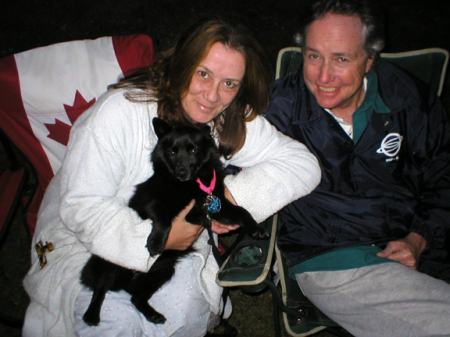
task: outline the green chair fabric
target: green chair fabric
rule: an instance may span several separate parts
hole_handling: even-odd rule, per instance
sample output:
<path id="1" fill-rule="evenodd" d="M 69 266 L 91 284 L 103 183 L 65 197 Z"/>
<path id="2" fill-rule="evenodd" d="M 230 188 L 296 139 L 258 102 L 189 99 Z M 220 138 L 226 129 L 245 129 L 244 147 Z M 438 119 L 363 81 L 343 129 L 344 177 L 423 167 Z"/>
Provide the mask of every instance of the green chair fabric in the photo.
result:
<path id="1" fill-rule="evenodd" d="M 414 75 L 426 83 L 440 96 L 442 92 L 443 84 L 444 83 L 449 56 L 449 51 L 439 48 L 430 48 L 426 49 L 396 53 L 381 53 L 381 57 L 386 59 Z M 276 79 L 281 78 L 299 69 L 302 63 L 303 59 L 301 48 L 297 47 L 289 47 L 280 50 L 278 55 L 276 73 Z"/>
<path id="2" fill-rule="evenodd" d="M 282 49 L 279 51 L 276 66 L 276 79 L 282 78 L 292 72 L 299 70 L 303 61 L 303 55 L 300 47 L 288 47 Z"/>
<path id="3" fill-rule="evenodd" d="M 233 287 L 238 286 L 244 291 L 250 293 L 255 293 L 265 288 L 263 281 L 269 276 L 273 262 L 274 251 L 278 216 L 276 214 L 260 224 L 271 234 L 269 240 L 257 240 L 247 235 L 244 236 L 235 248 L 231 248 L 232 252 L 222 265 L 216 277 L 216 282 L 223 287 Z"/>

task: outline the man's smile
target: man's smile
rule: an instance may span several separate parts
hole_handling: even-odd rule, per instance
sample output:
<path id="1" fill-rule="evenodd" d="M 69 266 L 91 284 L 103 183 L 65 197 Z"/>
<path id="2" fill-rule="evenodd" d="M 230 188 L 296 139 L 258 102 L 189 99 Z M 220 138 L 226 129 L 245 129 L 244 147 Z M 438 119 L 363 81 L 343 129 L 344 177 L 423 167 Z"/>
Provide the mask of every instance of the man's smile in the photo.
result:
<path id="1" fill-rule="evenodd" d="M 319 89 L 326 92 L 333 92 L 339 89 L 338 87 L 327 87 L 319 86 Z"/>

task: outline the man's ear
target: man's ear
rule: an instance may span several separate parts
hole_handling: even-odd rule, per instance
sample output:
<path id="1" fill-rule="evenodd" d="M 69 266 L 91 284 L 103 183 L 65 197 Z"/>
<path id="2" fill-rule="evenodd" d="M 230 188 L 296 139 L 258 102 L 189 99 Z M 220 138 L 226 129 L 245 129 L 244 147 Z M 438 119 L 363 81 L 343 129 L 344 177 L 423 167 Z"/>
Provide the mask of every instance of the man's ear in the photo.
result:
<path id="1" fill-rule="evenodd" d="M 368 73 L 371 69 L 373 65 L 376 55 L 375 53 L 370 57 L 368 58 L 366 62 L 366 66 L 365 73 Z"/>
<path id="2" fill-rule="evenodd" d="M 156 117 L 154 118 L 153 118 L 152 122 L 154 129 L 155 132 L 159 140 L 163 135 L 164 135 L 172 131 L 173 129 L 173 127 L 168 123 L 163 120 Z"/>

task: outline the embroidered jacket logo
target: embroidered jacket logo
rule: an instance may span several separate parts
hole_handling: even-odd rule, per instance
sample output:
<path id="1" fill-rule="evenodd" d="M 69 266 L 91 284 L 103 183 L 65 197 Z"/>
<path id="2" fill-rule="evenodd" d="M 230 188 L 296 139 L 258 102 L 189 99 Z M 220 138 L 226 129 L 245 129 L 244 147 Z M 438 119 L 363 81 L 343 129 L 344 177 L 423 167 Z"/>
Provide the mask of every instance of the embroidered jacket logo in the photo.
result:
<path id="1" fill-rule="evenodd" d="M 380 147 L 377 151 L 377 153 L 382 153 L 387 156 L 392 160 L 398 159 L 398 157 L 396 158 L 391 158 L 396 156 L 400 150 L 401 144 L 403 138 L 400 134 L 396 133 L 389 133 L 383 140 Z"/>

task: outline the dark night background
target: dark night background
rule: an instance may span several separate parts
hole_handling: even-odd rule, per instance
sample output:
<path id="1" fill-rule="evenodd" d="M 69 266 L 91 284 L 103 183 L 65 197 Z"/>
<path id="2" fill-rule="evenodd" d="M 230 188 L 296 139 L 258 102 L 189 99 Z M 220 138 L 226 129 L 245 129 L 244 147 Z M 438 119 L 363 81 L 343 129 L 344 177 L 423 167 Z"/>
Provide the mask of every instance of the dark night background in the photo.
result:
<path id="1" fill-rule="evenodd" d="M 59 42 L 81 39 L 90 39 L 104 36 L 137 33 L 144 33 L 153 38 L 159 50 L 165 49 L 176 36 L 186 22 L 200 15 L 211 13 L 224 13 L 241 17 L 254 32 L 266 50 L 274 73 L 277 54 L 280 49 L 293 45 L 293 35 L 296 31 L 298 17 L 309 1 L 303 0 L 189 0 L 130 0 L 126 1 L 108 0 L 51 1 L 39 0 L 2 0 L 0 8 L 0 57 Z M 450 50 L 450 1 L 430 0 L 426 1 L 408 0 L 373 0 L 384 9 L 386 16 L 386 46 L 383 52 L 399 52 L 425 48 L 438 47 Z M 28 300 L 21 287 L 21 280 L 27 271 L 29 263 L 29 244 L 19 223 L 15 223 L 8 242 L 0 253 L 0 300 L 2 304 L 2 312 L 15 311 L 23 314 Z M 238 327 L 242 337 L 253 337 L 274 336 L 271 316 L 270 293 L 257 297 L 242 295 L 237 291 L 232 291 L 235 313 L 232 318 L 232 324 Z M 448 111 L 450 107 L 450 75 L 446 81 L 442 97 Z M 19 336 L 20 332 L 0 326 L 0 336 Z M 0 170 L 6 166 L 3 158 L 0 163 Z M 319 333 L 320 337 L 331 336 L 326 333 Z"/>
<path id="2" fill-rule="evenodd" d="M 274 70 L 278 49 L 293 45 L 292 37 L 296 30 L 298 17 L 302 10 L 309 2 L 308 0 L 177 0 L 130 0 L 126 1 L 108 0 L 58 0 L 3 0 L 0 9 L 0 57 L 37 47 L 68 40 L 94 38 L 102 36 L 135 33 L 145 33 L 154 39 L 159 49 L 164 49 L 174 39 L 187 21 L 206 13 L 224 13 L 241 17 L 254 32 L 266 49 Z M 450 1 L 430 0 L 426 1 L 408 0 L 372 0 L 384 9 L 386 14 L 387 42 L 384 52 L 396 52 L 433 47 L 440 47 L 450 50 L 450 25 L 448 16 L 450 12 Z M 448 96 L 450 88 L 448 84 L 443 96 Z"/>

